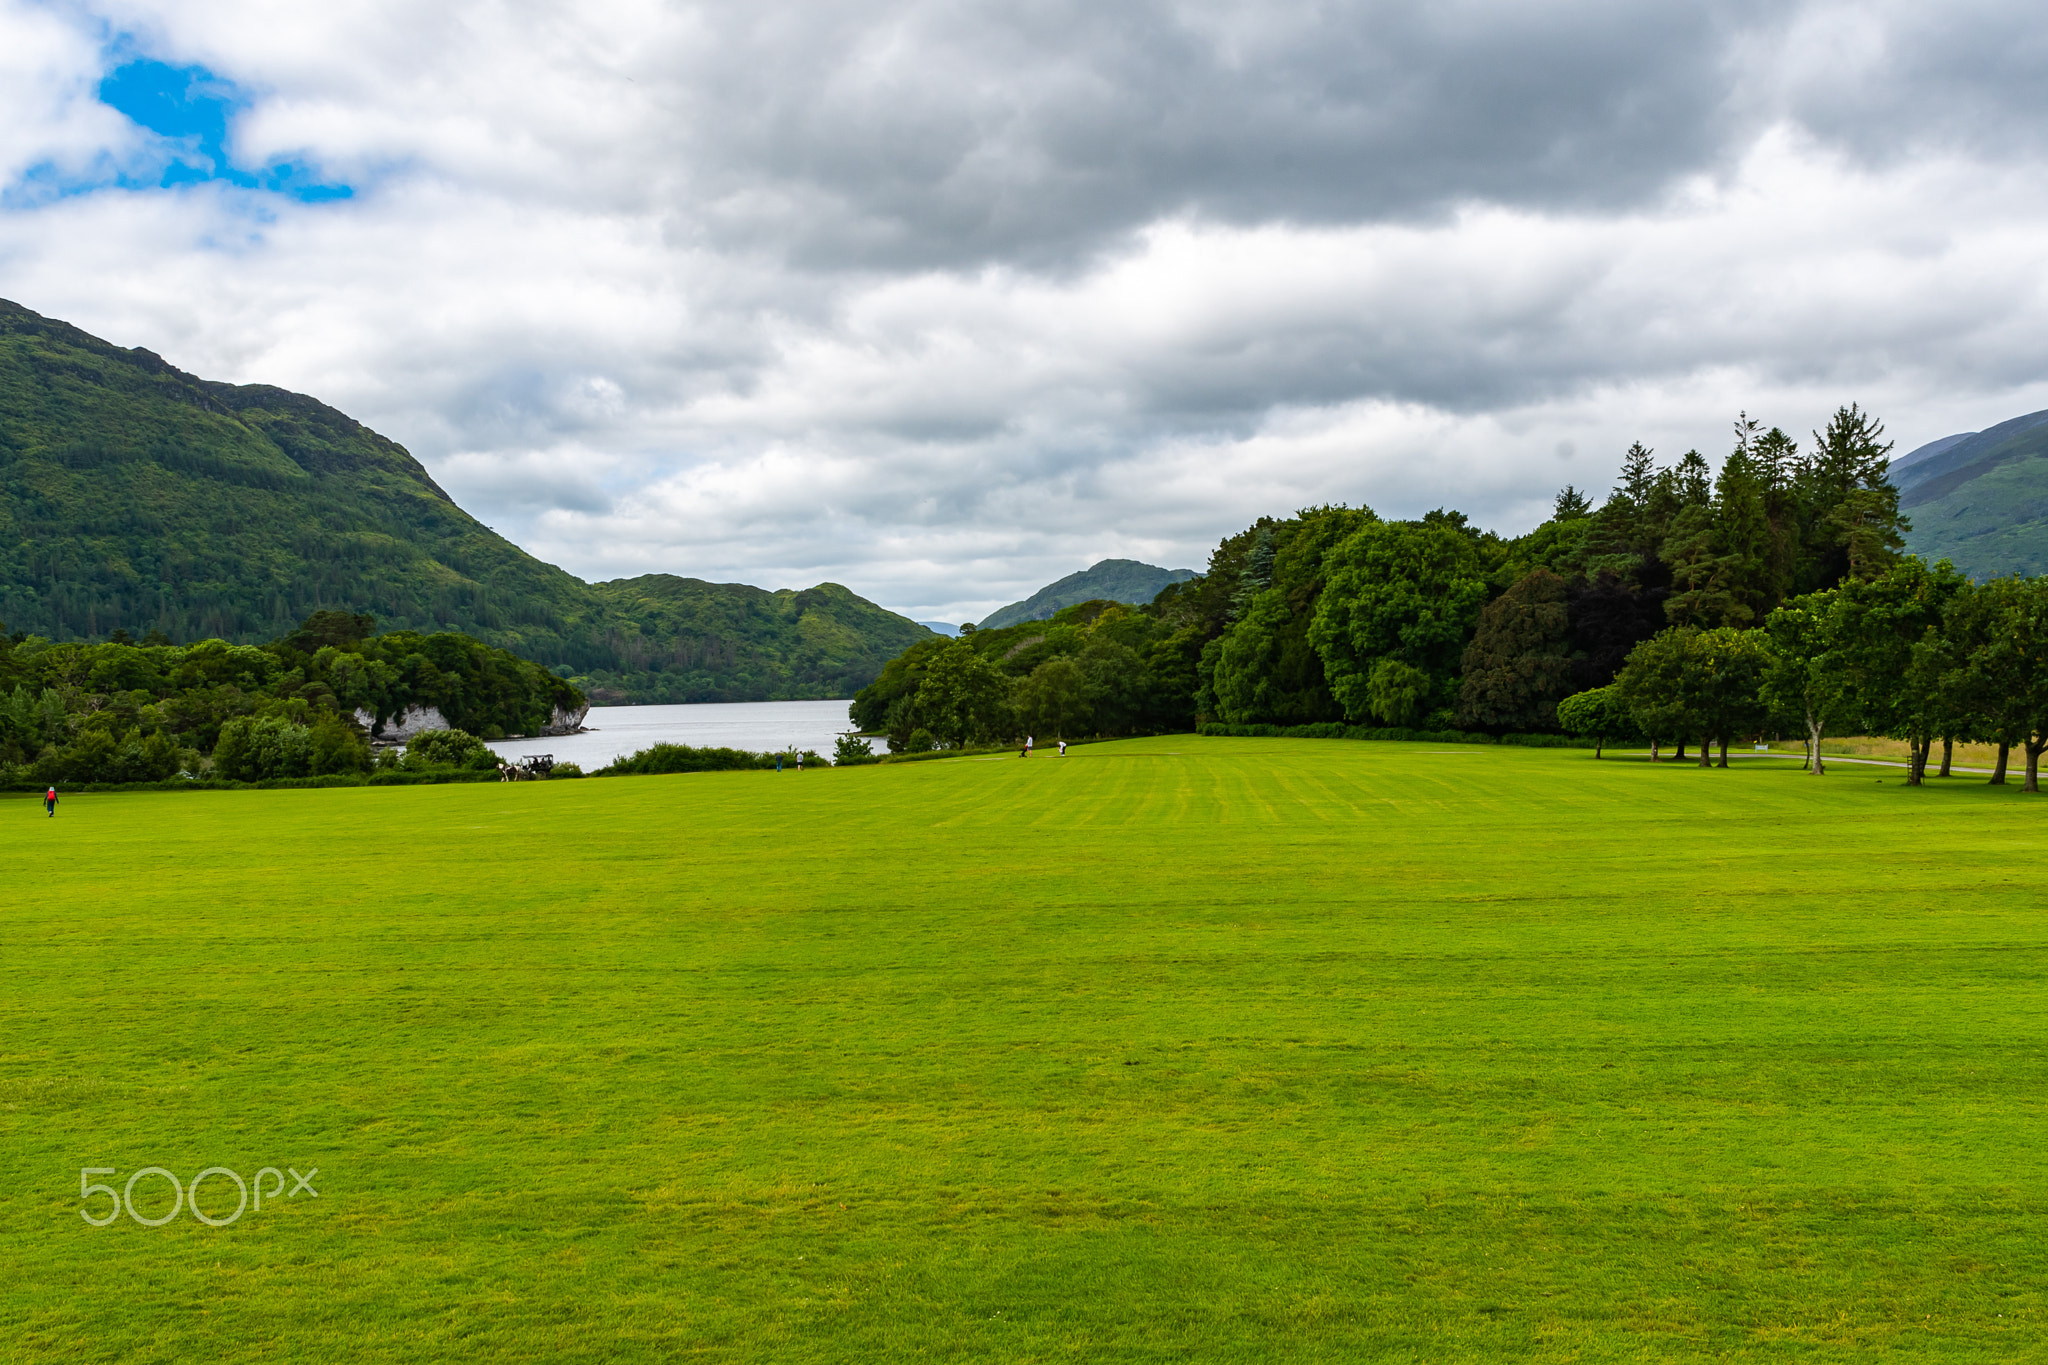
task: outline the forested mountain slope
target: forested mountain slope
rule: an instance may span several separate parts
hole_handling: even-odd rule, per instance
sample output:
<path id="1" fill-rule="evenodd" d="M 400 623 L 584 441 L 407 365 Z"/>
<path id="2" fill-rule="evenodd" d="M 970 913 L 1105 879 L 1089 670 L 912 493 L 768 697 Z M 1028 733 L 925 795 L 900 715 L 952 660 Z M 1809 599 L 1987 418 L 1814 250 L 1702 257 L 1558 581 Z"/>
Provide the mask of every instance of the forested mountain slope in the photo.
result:
<path id="1" fill-rule="evenodd" d="M 2038 574 L 2048 570 L 2048 410 L 2010 420 L 1983 431 L 1948 437 L 1919 448 L 1893 463 L 1891 476 L 1914 527 L 1907 537 L 1908 548 L 1930 560 L 1950 559 L 1962 572 L 1979 579 L 2016 572 Z"/>
<path id="2" fill-rule="evenodd" d="M 1050 619 L 1063 608 L 1097 600 L 1139 604 L 1148 603 L 1167 586 L 1197 577 L 1195 571 L 1187 569 L 1166 569 L 1127 559 L 1108 559 L 1050 584 L 1024 600 L 999 609 L 979 624 L 981 629 L 998 629 L 1024 622 Z"/>
<path id="3" fill-rule="evenodd" d="M 681 701 L 849 696 L 926 630 L 835 585 L 781 592 L 660 575 L 592 585 L 527 554 L 461 510 L 403 448 L 315 399 L 266 386 L 201 381 L 144 350 L 125 350 L 15 304 L 0 300 L 0 616 L 10 629 L 60 640 L 101 638 L 116 629 L 185 641 L 216 637 L 239 643 L 276 639 L 322 608 L 371 613 L 385 629 L 459 630 L 573 676 L 597 700 Z"/>

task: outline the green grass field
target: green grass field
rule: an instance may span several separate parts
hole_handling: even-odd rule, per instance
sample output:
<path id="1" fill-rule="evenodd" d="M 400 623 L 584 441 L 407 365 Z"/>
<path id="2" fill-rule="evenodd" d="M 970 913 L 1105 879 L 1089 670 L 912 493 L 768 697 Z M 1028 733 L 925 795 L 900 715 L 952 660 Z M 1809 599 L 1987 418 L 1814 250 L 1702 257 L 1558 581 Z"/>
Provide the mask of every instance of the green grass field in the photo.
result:
<path id="1" fill-rule="evenodd" d="M 2017 1359 L 2047 1355 L 2048 798 L 1844 767 L 1817 781 L 1775 758 L 1715 771 L 1554 751 L 1179 737 L 1077 748 L 1069 757 L 511 785 L 71 797 L 51 821 L 29 800 L 0 801 L 9 879 L 0 945 L 0 1360 L 20 1360 L 1244 1360 Z M 276 1197 L 228 1227 L 84 1223 L 79 1171 L 312 1169 L 318 1196 Z M 154 1175 L 134 1188 L 145 1217 L 172 1203 Z M 224 1217 L 235 1189 L 216 1175 L 201 1206 Z"/>

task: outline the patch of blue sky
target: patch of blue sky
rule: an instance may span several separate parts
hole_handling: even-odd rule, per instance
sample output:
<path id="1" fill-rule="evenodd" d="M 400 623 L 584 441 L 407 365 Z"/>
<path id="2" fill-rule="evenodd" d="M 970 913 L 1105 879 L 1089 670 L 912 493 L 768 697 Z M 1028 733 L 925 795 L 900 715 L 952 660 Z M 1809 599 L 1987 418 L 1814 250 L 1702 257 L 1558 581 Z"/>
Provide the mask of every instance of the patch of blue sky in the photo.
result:
<path id="1" fill-rule="evenodd" d="M 314 167 L 299 159 L 279 159 L 254 170 L 236 165 L 228 150 L 230 121 L 254 102 L 240 87 L 200 66 L 175 67 L 151 58 L 125 60 L 106 75 L 96 91 L 101 101 L 156 137 L 150 145 L 119 155 L 105 150 L 87 164 L 64 167 L 48 161 L 27 168 L 15 184 L 0 192 L 0 207 L 19 208 L 107 189 L 139 191 L 217 183 L 277 195 L 308 204 L 354 197 L 353 186 L 325 181 Z"/>

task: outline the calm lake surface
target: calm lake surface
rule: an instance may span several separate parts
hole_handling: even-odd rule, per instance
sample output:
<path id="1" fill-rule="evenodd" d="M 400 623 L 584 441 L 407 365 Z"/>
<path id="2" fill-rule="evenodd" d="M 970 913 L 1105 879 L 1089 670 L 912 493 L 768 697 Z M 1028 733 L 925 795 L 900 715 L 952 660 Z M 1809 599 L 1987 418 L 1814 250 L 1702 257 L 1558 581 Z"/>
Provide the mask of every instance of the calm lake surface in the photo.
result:
<path id="1" fill-rule="evenodd" d="M 488 746 L 499 754 L 513 759 L 533 754 L 550 754 L 558 761 L 572 761 L 588 771 L 663 741 L 701 747 L 725 747 L 757 752 L 775 752 L 790 748 L 811 750 L 830 758 L 837 735 L 852 728 L 847 700 L 591 708 L 584 723 L 588 732 L 578 735 L 492 742 Z"/>

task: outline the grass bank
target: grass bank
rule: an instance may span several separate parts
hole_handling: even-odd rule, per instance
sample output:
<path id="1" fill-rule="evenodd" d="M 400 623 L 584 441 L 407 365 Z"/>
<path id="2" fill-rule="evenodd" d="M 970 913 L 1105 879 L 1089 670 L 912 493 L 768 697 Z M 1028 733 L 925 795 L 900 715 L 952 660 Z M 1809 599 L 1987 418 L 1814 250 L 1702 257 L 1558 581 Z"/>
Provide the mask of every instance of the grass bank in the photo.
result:
<path id="1" fill-rule="evenodd" d="M 798 775 L 744 772 L 604 781 L 71 797 L 52 821 L 27 802 L 5 803 L 11 890 L 0 923 L 0 1359 L 961 1361 L 1869 1359 L 2012 1360 L 2038 1351 L 2045 1327 L 2048 926 L 2042 800 L 1960 779 L 1915 789 L 1758 758 L 1728 770 L 1596 761 L 1580 751 L 1185 737 Z M 229 1226 L 83 1222 L 79 1170 L 149 1168 L 320 1171 Z M 134 1188 L 145 1217 L 171 1204 L 153 1175 Z M 224 1218 L 236 1191 L 216 1174 L 201 1207 Z"/>

